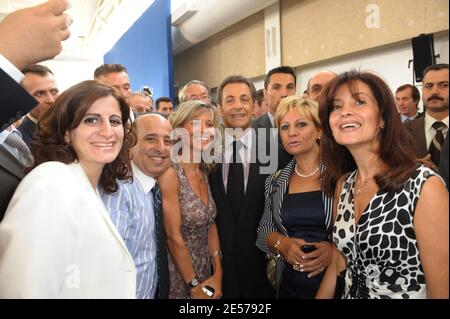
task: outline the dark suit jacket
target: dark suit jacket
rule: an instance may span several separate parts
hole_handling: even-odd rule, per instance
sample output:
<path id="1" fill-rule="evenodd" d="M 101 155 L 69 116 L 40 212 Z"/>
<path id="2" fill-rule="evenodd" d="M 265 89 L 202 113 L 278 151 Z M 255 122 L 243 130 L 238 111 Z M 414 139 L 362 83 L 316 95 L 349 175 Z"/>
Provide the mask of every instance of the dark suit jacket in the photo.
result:
<path id="1" fill-rule="evenodd" d="M 14 193 L 17 186 L 21 180 L 24 176 L 23 167 L 22 163 L 17 159 L 8 151 L 0 144 L 0 209 L 0 221 L 2 220 L 8 205 Z"/>
<path id="2" fill-rule="evenodd" d="M 0 68 L 0 85 L 1 89 L 0 100 L 0 130 L 2 130 L 27 113 L 39 103 L 30 95 L 13 79 Z"/>
<path id="3" fill-rule="evenodd" d="M 439 173 L 444 180 L 448 190 L 449 188 L 449 137 L 450 133 L 447 133 L 441 153 L 440 164 L 439 169 Z"/>
<path id="4" fill-rule="evenodd" d="M 418 117 L 414 121 L 404 124 L 411 137 L 413 141 L 416 153 L 418 158 L 424 158 L 428 153 L 426 141 L 424 122 L 424 117 Z"/>
<path id="5" fill-rule="evenodd" d="M 22 135 L 22 139 L 26 144 L 31 151 L 31 141 L 35 138 L 37 127 L 37 126 L 27 115 L 22 122 L 17 128 L 17 129 Z"/>
<path id="6" fill-rule="evenodd" d="M 258 129 L 262 128 L 266 128 L 266 152 L 268 155 L 270 148 L 270 142 L 274 143 L 272 132 L 268 129 L 272 128 L 269 116 L 266 114 L 253 121 L 252 126 L 258 136 Z M 278 161 L 277 170 L 284 168 L 291 160 L 293 158 L 284 148 L 281 143 L 281 141 L 278 134 Z"/>
<path id="7" fill-rule="evenodd" d="M 223 271 L 223 298 L 273 298 L 275 293 L 268 280 L 265 272 L 267 261 L 264 253 L 256 247 L 257 229 L 264 210 L 264 187 L 265 180 L 268 175 L 259 173 L 260 163 L 251 163 L 249 171 L 248 182 L 243 205 L 239 220 L 236 220 L 228 205 L 223 179 L 222 164 L 218 165 L 209 178 L 211 192 L 217 208 L 216 223 L 218 230 L 223 257 L 222 261 Z"/>

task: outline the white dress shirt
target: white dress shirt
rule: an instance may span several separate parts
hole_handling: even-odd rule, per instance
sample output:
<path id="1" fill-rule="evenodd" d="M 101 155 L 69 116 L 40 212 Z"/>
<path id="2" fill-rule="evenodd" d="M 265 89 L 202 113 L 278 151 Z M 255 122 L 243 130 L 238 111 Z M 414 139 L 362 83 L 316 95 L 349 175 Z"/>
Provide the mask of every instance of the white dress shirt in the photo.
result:
<path id="1" fill-rule="evenodd" d="M 247 185 L 250 166 L 252 156 L 252 140 L 254 137 L 253 131 L 251 128 L 247 128 L 242 136 L 238 140 L 244 145 L 239 150 L 239 155 L 242 160 L 244 171 L 244 190 L 246 190 Z M 233 152 L 233 146 L 234 138 L 228 134 L 225 129 L 225 144 L 224 161 L 222 166 L 222 170 L 225 190 L 227 188 L 228 174 L 229 168 L 229 164 L 232 160 Z"/>
<path id="2" fill-rule="evenodd" d="M 20 84 L 22 80 L 24 77 L 23 73 L 19 70 L 8 60 L 2 55 L 0 53 L 0 68 L 18 83 Z"/>

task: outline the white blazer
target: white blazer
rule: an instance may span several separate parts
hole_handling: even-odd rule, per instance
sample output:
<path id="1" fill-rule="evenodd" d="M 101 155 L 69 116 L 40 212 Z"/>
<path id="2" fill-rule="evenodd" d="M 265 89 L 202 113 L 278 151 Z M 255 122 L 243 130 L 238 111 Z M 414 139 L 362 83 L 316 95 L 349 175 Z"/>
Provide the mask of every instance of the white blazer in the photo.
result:
<path id="1" fill-rule="evenodd" d="M 19 185 L 11 200 L 3 220 L 0 224 L 0 298 L 135 298 L 136 284 L 136 271 L 133 260 L 116 228 L 112 222 L 98 194 L 92 187 L 80 164 L 75 163 L 67 165 L 59 162 L 48 162 L 38 166 L 27 175 Z"/>

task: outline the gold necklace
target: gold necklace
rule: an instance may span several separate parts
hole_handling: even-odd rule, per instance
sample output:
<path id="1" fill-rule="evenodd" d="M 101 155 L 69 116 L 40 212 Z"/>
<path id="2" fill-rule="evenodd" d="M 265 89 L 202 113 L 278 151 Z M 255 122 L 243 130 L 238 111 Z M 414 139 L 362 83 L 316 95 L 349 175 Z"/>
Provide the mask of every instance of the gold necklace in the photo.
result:
<path id="1" fill-rule="evenodd" d="M 359 195 L 364 187 L 365 187 L 368 182 L 371 178 L 365 178 L 367 179 L 363 182 L 361 182 L 361 176 L 358 169 L 357 173 L 357 177 L 355 183 L 355 195 Z M 357 185 L 358 183 L 358 187 Z"/>

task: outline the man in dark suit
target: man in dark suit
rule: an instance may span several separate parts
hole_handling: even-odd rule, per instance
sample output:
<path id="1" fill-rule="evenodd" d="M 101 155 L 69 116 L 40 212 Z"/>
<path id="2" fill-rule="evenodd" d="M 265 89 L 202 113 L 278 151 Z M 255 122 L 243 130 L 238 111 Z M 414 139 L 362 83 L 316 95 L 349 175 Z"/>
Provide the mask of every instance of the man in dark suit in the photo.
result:
<path id="1" fill-rule="evenodd" d="M 0 131 L 36 106 L 37 101 L 26 92 L 19 84 L 23 76 L 19 70 L 28 65 L 52 58 L 62 50 L 61 42 L 69 37 L 70 33 L 68 28 L 71 23 L 70 17 L 64 13 L 68 6 L 68 0 L 52 0 L 38 6 L 17 11 L 7 16 L 0 24 L 0 85 L 2 89 L 0 96 Z M 14 191 L 23 176 L 22 165 L 13 154 L 0 144 L 0 220 L 2 219 L 7 206 Z"/>
<path id="2" fill-rule="evenodd" d="M 440 175 L 444 180 L 446 184 L 448 191 L 449 189 L 449 161 L 449 136 L 448 133 L 445 139 L 443 149 L 442 149 L 440 162 L 439 171 L 438 171 Z"/>
<path id="3" fill-rule="evenodd" d="M 425 116 L 416 119 L 410 123 L 406 123 L 406 127 L 413 139 L 417 156 L 423 163 L 436 171 L 438 171 L 440 155 L 444 140 L 448 130 L 449 120 L 449 64 L 436 64 L 425 69 L 423 75 L 423 82 L 422 97 L 425 108 Z"/>
<path id="4" fill-rule="evenodd" d="M 256 157 L 258 146 L 258 141 L 251 126 L 254 103 L 256 98 L 256 91 L 252 83 L 247 79 L 241 76 L 230 76 L 223 81 L 219 88 L 218 95 L 218 109 L 223 117 L 225 128 L 223 161 L 210 176 L 210 187 L 217 209 L 216 225 L 218 229 L 222 253 L 223 279 L 223 298 L 274 298 L 274 291 L 269 283 L 265 272 L 267 261 L 264 255 L 256 246 L 256 231 L 264 209 L 264 184 L 267 174 Z"/>
<path id="5" fill-rule="evenodd" d="M 30 111 L 25 117 L 22 122 L 16 129 L 21 132 L 23 140 L 31 150 L 31 142 L 35 137 L 37 126 L 37 122 L 41 116 L 43 114 L 50 108 L 59 93 L 53 72 L 47 67 L 43 65 L 36 64 L 25 67 L 22 71 L 24 77 L 21 84 L 29 94 L 35 98 L 40 103 Z"/>
<path id="6" fill-rule="evenodd" d="M 273 69 L 268 72 L 265 78 L 264 85 L 264 96 L 267 101 L 269 110 L 266 114 L 253 121 L 252 126 L 258 134 L 265 132 L 266 146 L 266 152 L 270 152 L 271 146 L 275 145 L 278 149 L 278 169 L 284 168 L 289 163 L 292 158 L 292 156 L 285 151 L 279 138 L 277 130 L 271 128 L 275 128 L 274 121 L 274 117 L 279 103 L 283 98 L 296 94 L 296 76 L 294 70 L 288 66 L 282 66 Z M 272 155 L 271 152 L 266 154 Z"/>
<path id="7" fill-rule="evenodd" d="M 414 86 L 410 84 L 405 84 L 399 87 L 398 87 L 395 93 L 396 102 L 400 113 L 402 122 L 411 122 L 415 119 L 419 117 L 423 116 L 423 113 L 418 112 L 418 105 L 420 101 L 420 93 L 418 89 Z"/>

